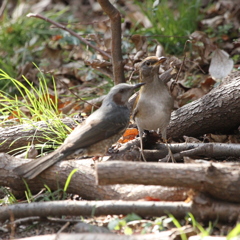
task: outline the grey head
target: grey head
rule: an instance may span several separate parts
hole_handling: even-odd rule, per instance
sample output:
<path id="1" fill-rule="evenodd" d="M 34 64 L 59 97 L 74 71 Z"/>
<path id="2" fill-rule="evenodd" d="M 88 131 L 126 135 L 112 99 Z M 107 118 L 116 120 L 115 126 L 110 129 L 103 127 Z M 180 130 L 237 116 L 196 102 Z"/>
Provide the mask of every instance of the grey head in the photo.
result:
<path id="1" fill-rule="evenodd" d="M 146 83 L 140 83 L 133 85 L 128 84 L 124 83 L 119 83 L 121 84 L 116 85 L 112 88 L 111 89 L 105 98 L 103 102 L 103 105 L 107 105 L 112 103 L 117 105 L 120 106 L 127 106 L 128 100 L 133 93 L 135 89 L 139 88 L 140 87 Z"/>

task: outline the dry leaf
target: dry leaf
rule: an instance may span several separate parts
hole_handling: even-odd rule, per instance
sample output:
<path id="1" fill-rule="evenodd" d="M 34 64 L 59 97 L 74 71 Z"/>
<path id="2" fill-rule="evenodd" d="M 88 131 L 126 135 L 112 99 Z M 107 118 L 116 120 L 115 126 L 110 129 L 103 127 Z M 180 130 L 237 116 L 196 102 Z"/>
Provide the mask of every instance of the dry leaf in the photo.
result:
<path id="1" fill-rule="evenodd" d="M 211 90 L 216 82 L 212 79 L 214 78 L 208 77 L 202 82 L 201 83 L 201 87 L 204 92 L 207 93 Z"/>
<path id="2" fill-rule="evenodd" d="M 213 79 L 216 80 L 220 80 L 225 77 L 232 71 L 234 63 L 232 59 L 229 58 L 229 54 L 223 50 L 217 48 L 213 53 L 209 69 L 209 72 Z"/>
<path id="3" fill-rule="evenodd" d="M 221 135 L 213 134 L 209 133 L 211 134 L 207 134 L 205 135 L 205 139 L 206 139 L 210 142 L 225 143 L 229 142 L 228 141 L 228 135 Z"/>
<path id="4" fill-rule="evenodd" d="M 135 139 L 135 138 L 139 133 L 137 129 L 135 128 L 128 128 L 123 135 L 119 140 L 118 142 L 121 143 L 125 143 L 131 140 Z"/>
<path id="5" fill-rule="evenodd" d="M 214 44 L 212 42 L 208 37 L 206 33 L 199 31 L 194 31 L 190 36 L 190 38 L 192 42 L 194 47 L 198 50 L 199 54 L 203 60 L 204 59 L 207 58 L 210 53 L 216 48 Z M 203 44 L 198 44 L 201 43 Z"/>
<path id="6" fill-rule="evenodd" d="M 189 90 L 183 94 L 179 97 L 179 106 L 182 106 L 190 102 L 198 99 L 205 95 L 204 91 L 200 88 L 193 88 Z"/>
<path id="7" fill-rule="evenodd" d="M 158 57 L 164 56 L 165 54 L 163 46 L 160 44 L 158 44 L 156 48 L 156 54 L 154 54 Z"/>
<path id="8" fill-rule="evenodd" d="M 210 19 L 205 19 L 200 22 L 204 25 L 212 26 L 210 27 L 215 28 L 218 26 L 223 23 L 224 19 L 224 17 L 222 16 L 216 16 Z"/>
<path id="9" fill-rule="evenodd" d="M 153 8 L 157 7 L 160 3 L 160 1 L 159 0 L 155 0 L 152 7 Z"/>
<path id="10" fill-rule="evenodd" d="M 134 44 L 137 51 L 140 51 L 141 50 L 145 52 L 147 51 L 147 38 L 144 36 L 138 35 L 140 34 L 134 34 L 136 35 L 132 35 L 131 38 L 131 39 Z"/>

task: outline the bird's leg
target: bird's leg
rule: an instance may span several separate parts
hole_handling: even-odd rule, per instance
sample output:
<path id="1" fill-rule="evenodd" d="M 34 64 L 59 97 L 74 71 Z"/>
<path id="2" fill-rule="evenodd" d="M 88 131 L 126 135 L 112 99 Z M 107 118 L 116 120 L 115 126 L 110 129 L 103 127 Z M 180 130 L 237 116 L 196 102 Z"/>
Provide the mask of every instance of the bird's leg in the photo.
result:
<path id="1" fill-rule="evenodd" d="M 168 149 L 168 156 L 167 154 L 168 161 L 167 162 L 171 159 L 172 162 L 176 162 L 174 158 L 173 154 L 169 146 L 167 139 L 163 139 L 163 141 L 166 145 Z"/>
<path id="2" fill-rule="evenodd" d="M 173 162 L 175 162 L 175 160 L 172 152 L 169 146 L 166 135 L 166 130 L 163 130 L 162 133 L 162 137 L 163 141 L 166 145 L 168 149 L 168 155 L 163 159 L 167 159 L 167 163 L 168 162 L 171 160 Z M 159 128 L 157 132 L 159 135 Z"/>
<path id="3" fill-rule="evenodd" d="M 143 130 L 139 129 L 140 144 L 140 151 L 143 159 L 146 163 L 146 161 L 143 151 Z"/>

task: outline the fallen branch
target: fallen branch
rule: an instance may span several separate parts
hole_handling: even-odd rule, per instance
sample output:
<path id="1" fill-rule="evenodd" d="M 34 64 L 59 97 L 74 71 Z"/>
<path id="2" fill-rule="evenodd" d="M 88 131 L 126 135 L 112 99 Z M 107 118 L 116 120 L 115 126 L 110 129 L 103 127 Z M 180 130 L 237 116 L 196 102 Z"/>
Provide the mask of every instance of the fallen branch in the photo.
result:
<path id="1" fill-rule="evenodd" d="M 240 144 L 210 143 L 176 143 L 165 145 L 167 144 L 156 144 L 152 146 L 155 150 L 144 150 L 144 155 L 146 159 L 152 162 L 157 161 L 165 157 L 168 153 L 168 146 L 173 154 L 176 161 L 183 160 L 184 157 L 195 157 L 193 158 L 201 157 L 205 157 L 219 159 L 224 160 L 229 157 L 233 157 L 238 158 L 240 157 Z M 120 147 L 116 153 L 112 153 L 110 158 L 108 161 L 116 160 L 135 161 L 140 158 L 140 154 L 139 150 L 140 144 L 139 139 L 135 139 L 128 142 Z"/>
<path id="2" fill-rule="evenodd" d="M 47 216 L 65 216 L 63 215 L 72 216 L 86 216 L 117 215 L 126 215 L 130 213 L 135 213 L 141 216 L 162 216 L 171 213 L 178 218 L 184 218 L 186 214 L 191 208 L 191 203 L 179 202 L 154 202 L 138 201 L 140 202 L 132 201 L 82 201 L 78 202 L 66 201 L 53 201 L 51 202 L 34 202 L 30 204 L 26 203 L 4 206 L 0 208 L 0 221 L 4 221 L 13 217 L 12 219 L 34 216 L 46 217 Z"/>
<path id="3" fill-rule="evenodd" d="M 186 199 L 186 195 L 187 189 L 181 188 L 172 188 L 157 186 L 128 185 L 102 186 L 97 186 L 95 176 L 96 174 L 93 166 L 93 162 L 90 158 L 86 160 L 71 160 L 63 161 L 51 167 L 34 179 L 26 181 L 31 192 L 33 194 L 37 193 L 43 189 L 45 183 L 50 188 L 52 192 L 61 189 L 63 189 L 67 178 L 72 171 L 77 168 L 79 170 L 74 173 L 68 188 L 66 192 L 70 193 L 77 194 L 84 199 L 89 199 L 93 200 L 98 199 L 104 200 L 111 199 L 120 200 L 118 199 L 129 200 L 136 200 L 150 197 L 165 200 L 181 201 Z M 4 153 L 0 153 L 0 186 L 5 186 L 10 187 L 13 191 L 15 196 L 22 196 L 26 190 L 26 187 L 24 183 L 12 170 L 21 164 L 28 162 L 30 160 L 24 159 L 20 160 Z"/>
<path id="4" fill-rule="evenodd" d="M 240 204 L 227 203 L 215 200 L 199 195 L 191 203 L 181 202 L 167 202 L 125 201 L 79 201 L 81 202 L 73 201 L 59 201 L 45 202 L 27 203 L 4 206 L 0 207 L 0 221 L 4 221 L 8 219 L 14 219 L 33 216 L 38 216 L 42 217 L 51 216 L 85 216 L 118 215 L 126 215 L 130 213 L 135 213 L 142 217 L 147 216 L 153 216 L 158 217 L 170 214 L 174 215 L 176 218 L 181 219 L 185 217 L 187 213 L 192 213 L 198 221 L 206 221 L 215 220 L 227 222 L 233 222 L 237 221 L 240 210 Z"/>
<path id="5" fill-rule="evenodd" d="M 113 184 L 133 184 L 156 185 L 182 187 L 190 188 L 207 193 L 218 199 L 234 202 L 240 202 L 240 193 L 239 189 L 240 183 L 240 163 L 206 163 L 202 164 L 196 163 L 192 164 L 160 163 L 147 163 L 139 162 L 138 164 L 131 162 L 126 163 L 118 161 L 111 161 L 113 162 L 102 163 L 98 163 L 96 167 L 98 184 L 102 185 Z"/>

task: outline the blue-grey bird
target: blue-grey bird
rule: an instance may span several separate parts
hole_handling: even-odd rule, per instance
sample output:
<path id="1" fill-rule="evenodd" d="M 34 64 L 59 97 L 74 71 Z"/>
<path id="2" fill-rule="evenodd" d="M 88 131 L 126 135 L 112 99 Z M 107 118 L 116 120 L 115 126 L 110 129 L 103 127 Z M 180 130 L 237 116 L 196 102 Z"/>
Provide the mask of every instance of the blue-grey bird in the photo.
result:
<path id="1" fill-rule="evenodd" d="M 75 128 L 60 147 L 51 153 L 30 162 L 22 165 L 14 169 L 14 172 L 20 176 L 30 179 L 34 178 L 46 169 L 59 161 L 70 157 L 89 156 L 103 156 L 106 152 L 108 148 L 120 138 L 129 124 L 130 116 L 130 111 L 128 107 L 128 100 L 136 88 L 141 87 L 145 83 L 140 83 L 133 85 L 123 83 L 117 85 L 112 88 L 104 99 L 100 108 L 93 113 L 81 124 Z"/>

